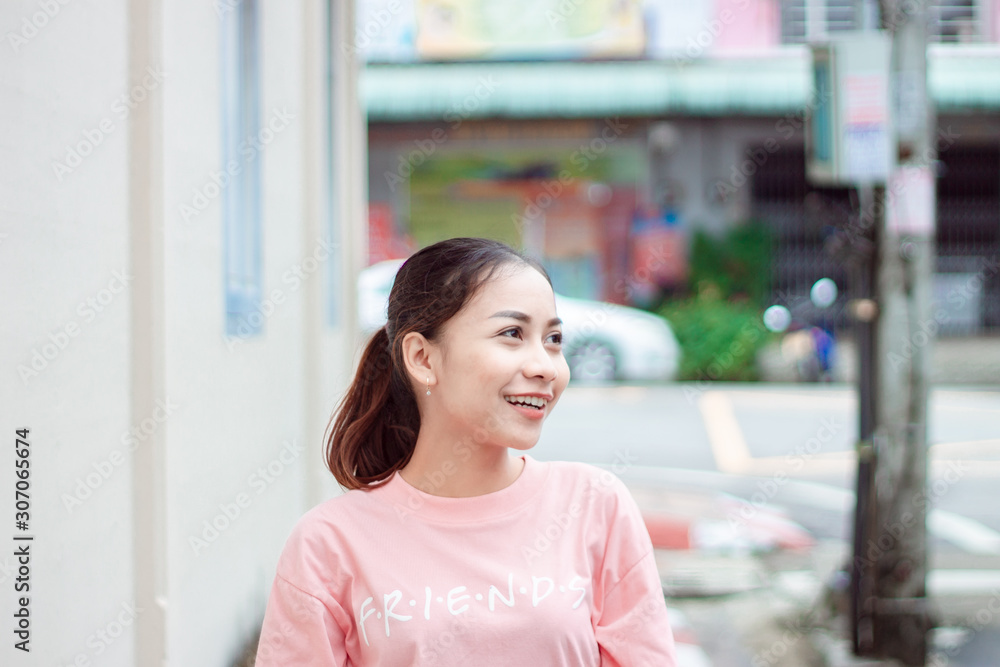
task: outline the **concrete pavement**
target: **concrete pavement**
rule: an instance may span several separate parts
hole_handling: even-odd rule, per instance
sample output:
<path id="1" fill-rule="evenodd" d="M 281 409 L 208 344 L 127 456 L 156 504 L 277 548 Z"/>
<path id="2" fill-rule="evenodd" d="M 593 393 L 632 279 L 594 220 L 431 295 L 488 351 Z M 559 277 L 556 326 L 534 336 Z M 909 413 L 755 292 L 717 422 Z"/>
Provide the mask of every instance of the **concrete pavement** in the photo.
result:
<path id="1" fill-rule="evenodd" d="M 727 495 L 709 487 L 662 485 L 633 472 L 622 476 L 645 517 L 656 549 L 662 584 L 672 606 L 684 612 L 690 641 L 699 643 L 717 667 L 863 667 L 897 664 L 892 661 L 862 660 L 852 655 L 846 638 L 845 598 L 835 592 L 847 582 L 841 568 L 850 558 L 850 546 L 845 540 L 827 537 L 788 545 L 781 537 L 790 528 L 809 533 L 789 519 L 777 530 L 769 520 L 740 516 L 738 505 L 727 504 Z M 933 650 L 926 664 L 936 667 L 995 667 L 1000 664 L 1000 556 L 974 554 L 944 543 L 931 553 L 928 580 L 929 601 L 939 626 L 931 635 Z M 709 537 L 698 536 L 708 527 Z"/>

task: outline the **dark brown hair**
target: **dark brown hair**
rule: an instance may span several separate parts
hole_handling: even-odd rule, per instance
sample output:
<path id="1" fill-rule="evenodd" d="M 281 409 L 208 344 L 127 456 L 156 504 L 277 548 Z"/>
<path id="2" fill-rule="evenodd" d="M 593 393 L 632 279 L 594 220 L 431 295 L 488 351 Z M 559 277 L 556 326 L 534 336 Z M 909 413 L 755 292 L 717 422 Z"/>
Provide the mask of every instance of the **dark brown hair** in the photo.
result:
<path id="1" fill-rule="evenodd" d="M 409 332 L 418 332 L 431 341 L 436 340 L 444 324 L 462 309 L 481 287 L 506 266 L 520 264 L 534 267 L 551 283 L 549 276 L 538 262 L 498 241 L 479 238 L 454 238 L 433 244 L 412 255 L 398 270 L 389 296 L 386 325 L 377 331 L 366 345 L 352 384 L 331 417 L 332 429 L 326 439 L 325 457 L 327 466 L 341 486 L 350 489 L 365 488 L 387 478 L 406 465 L 412 455 L 420 426 L 420 418 L 415 397 L 402 357 L 402 340 Z"/>

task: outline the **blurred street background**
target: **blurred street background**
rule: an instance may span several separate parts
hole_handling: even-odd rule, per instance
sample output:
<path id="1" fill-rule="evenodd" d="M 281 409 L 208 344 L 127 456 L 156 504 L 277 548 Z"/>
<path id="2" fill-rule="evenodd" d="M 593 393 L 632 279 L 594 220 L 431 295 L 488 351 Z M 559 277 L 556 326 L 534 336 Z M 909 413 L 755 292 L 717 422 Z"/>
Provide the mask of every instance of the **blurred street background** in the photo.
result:
<path id="1" fill-rule="evenodd" d="M 718 383 L 706 387 L 630 385 L 584 388 L 568 392 L 549 422 L 536 452 L 539 458 L 579 460 L 606 466 L 629 484 L 661 544 L 661 573 L 674 605 L 685 613 L 711 665 L 828 665 L 834 650 L 824 644 L 822 654 L 813 646 L 827 631 L 839 631 L 823 591 L 844 578 L 839 572 L 850 559 L 857 402 L 850 388 L 836 385 L 740 384 Z M 929 503 L 931 546 L 930 593 L 937 603 L 942 625 L 933 664 L 988 665 L 1000 652 L 1000 623 L 995 613 L 977 627 L 976 613 L 996 597 L 1000 583 L 1000 516 L 993 501 L 1000 465 L 996 427 L 1000 398 L 994 387 L 942 385 L 932 393 Z"/>
<path id="2" fill-rule="evenodd" d="M 498 238 L 540 259 L 553 279 L 573 379 L 532 455 L 603 465 L 631 488 L 653 538 L 684 667 L 872 665 L 1000 666 L 1000 100 L 1000 0 L 73 0 L 15 0 L 1 7 L 0 269 L 8 311 L 1 325 L 3 430 L 13 446 L 0 460 L 0 516 L 11 518 L 11 536 L 32 534 L 30 652 L 0 647 L 3 665 L 250 665 L 276 562 L 292 524 L 308 509 L 341 491 L 321 463 L 324 426 L 351 379 L 365 337 L 380 326 L 395 270 L 415 250 L 448 237 Z M 30 450 L 30 525 L 15 529 L 15 450 Z M 14 631 L 16 564 L 12 539 L 0 556 L 0 614 Z"/>

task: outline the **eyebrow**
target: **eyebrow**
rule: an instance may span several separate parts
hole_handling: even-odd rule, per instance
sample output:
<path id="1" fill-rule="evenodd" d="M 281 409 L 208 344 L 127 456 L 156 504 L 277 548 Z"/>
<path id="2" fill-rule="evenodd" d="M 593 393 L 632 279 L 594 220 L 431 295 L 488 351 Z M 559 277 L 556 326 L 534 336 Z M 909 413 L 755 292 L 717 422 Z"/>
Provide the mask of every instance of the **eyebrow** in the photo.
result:
<path id="1" fill-rule="evenodd" d="M 508 310 L 504 310 L 493 314 L 489 318 L 508 318 L 518 320 L 527 323 L 531 323 L 531 317 L 524 313 L 518 311 Z M 547 324 L 549 327 L 562 324 L 562 320 L 557 317 L 550 320 Z"/>

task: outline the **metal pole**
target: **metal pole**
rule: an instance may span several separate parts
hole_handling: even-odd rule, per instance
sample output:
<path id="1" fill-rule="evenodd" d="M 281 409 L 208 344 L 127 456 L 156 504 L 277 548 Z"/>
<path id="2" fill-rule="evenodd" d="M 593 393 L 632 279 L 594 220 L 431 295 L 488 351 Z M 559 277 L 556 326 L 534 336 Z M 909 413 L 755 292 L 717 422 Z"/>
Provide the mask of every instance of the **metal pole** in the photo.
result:
<path id="1" fill-rule="evenodd" d="M 857 244 L 852 273 L 852 289 L 856 299 L 853 313 L 858 354 L 858 387 L 859 429 L 857 449 L 856 502 L 854 522 L 850 593 L 851 635 L 854 653 L 860 656 L 873 654 L 875 645 L 873 612 L 876 580 L 877 574 L 867 552 L 877 520 L 877 502 L 874 483 L 876 467 L 874 440 L 876 424 L 877 363 L 878 313 L 876 294 L 879 230 L 883 220 L 884 188 L 861 183 L 857 189 L 859 205 Z M 858 0 L 857 7 L 860 31 L 875 31 L 879 29 L 880 6 L 877 0 Z"/>
<path id="2" fill-rule="evenodd" d="M 876 214 L 875 199 L 883 195 L 882 189 L 866 185 L 858 186 L 859 212 L 857 224 L 859 230 L 851 260 L 851 273 L 852 291 L 855 296 L 853 312 L 858 359 L 859 436 L 857 450 L 858 464 L 856 482 L 856 503 L 854 523 L 850 599 L 852 642 L 856 655 L 870 655 L 874 648 L 873 621 L 874 572 L 866 552 L 872 536 L 872 527 L 875 522 L 874 476 L 875 467 L 873 439 L 875 430 L 876 400 L 876 350 L 878 316 L 875 295 L 876 260 L 875 253 L 877 240 L 875 236 L 879 218 Z"/>
<path id="3" fill-rule="evenodd" d="M 923 666 L 927 658 L 927 633 L 931 624 L 926 604 L 927 532 L 927 371 L 930 343 L 937 329 L 930 315 L 930 291 L 934 239 L 933 142 L 933 115 L 927 94 L 926 35 L 927 0 L 915 0 L 905 3 L 887 3 L 882 22 L 892 33 L 891 89 L 894 94 L 894 127 L 899 165 L 891 176 L 884 207 L 879 205 L 876 194 L 875 211 L 881 212 L 874 226 L 875 292 L 879 315 L 872 366 L 868 369 L 874 383 L 873 473 L 871 502 L 876 520 L 867 526 L 872 538 L 867 546 L 874 589 L 872 615 L 873 656 L 898 659 L 904 665 Z"/>

